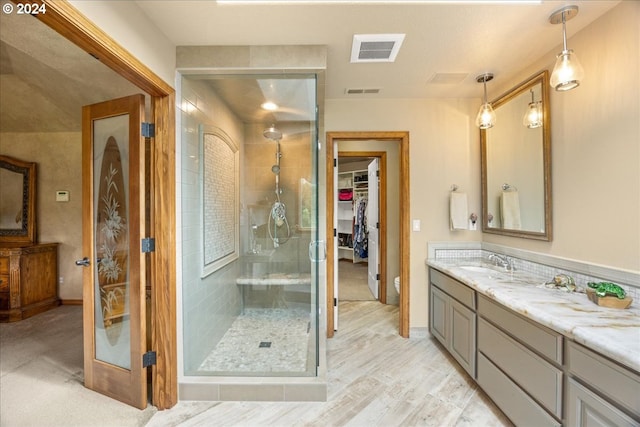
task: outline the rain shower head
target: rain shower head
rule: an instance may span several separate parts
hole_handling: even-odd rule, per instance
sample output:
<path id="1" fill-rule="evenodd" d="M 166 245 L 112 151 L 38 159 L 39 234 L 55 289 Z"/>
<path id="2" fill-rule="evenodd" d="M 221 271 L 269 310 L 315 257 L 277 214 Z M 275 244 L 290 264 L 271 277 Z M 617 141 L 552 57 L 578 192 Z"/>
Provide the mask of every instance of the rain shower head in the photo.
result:
<path id="1" fill-rule="evenodd" d="M 275 141 L 279 141 L 282 137 L 282 132 L 275 128 L 275 125 L 273 125 L 263 131 L 263 136 L 268 139 L 274 140 Z"/>

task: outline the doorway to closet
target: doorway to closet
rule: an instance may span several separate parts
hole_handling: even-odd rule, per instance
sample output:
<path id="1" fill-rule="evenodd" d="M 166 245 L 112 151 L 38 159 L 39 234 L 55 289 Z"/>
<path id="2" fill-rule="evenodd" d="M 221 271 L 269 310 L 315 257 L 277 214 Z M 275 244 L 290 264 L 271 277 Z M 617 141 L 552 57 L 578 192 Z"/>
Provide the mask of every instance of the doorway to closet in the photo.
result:
<path id="1" fill-rule="evenodd" d="M 358 301 L 375 300 L 386 302 L 386 292 L 380 292 L 381 284 L 385 285 L 386 278 L 380 275 L 381 263 L 386 268 L 386 253 L 381 252 L 380 238 L 381 218 L 386 218 L 386 215 L 380 215 L 380 206 L 386 211 L 386 201 L 381 196 L 379 182 L 386 188 L 386 167 L 381 170 L 380 165 L 386 165 L 386 152 L 339 152 L 337 164 L 337 188 L 335 204 L 337 238 L 336 243 L 337 251 L 337 291 L 335 297 L 338 301 Z"/>
<path id="2" fill-rule="evenodd" d="M 385 170 L 394 176 L 387 185 L 380 185 L 380 200 L 386 199 L 387 203 L 380 203 L 380 254 L 384 253 L 389 256 L 380 256 L 380 302 L 388 303 L 388 294 L 392 293 L 399 307 L 399 334 L 407 338 L 409 333 L 409 181 L 408 132 L 327 132 L 327 229 L 336 229 L 327 235 L 327 336 L 331 338 L 337 329 L 339 291 L 337 274 L 339 270 L 338 257 L 341 256 L 337 247 L 338 238 L 337 221 L 338 157 L 379 157 L 385 164 L 380 166 L 381 172 Z M 393 205 L 396 209 L 392 219 L 385 218 L 389 214 L 382 209 Z M 392 284 L 397 276 L 400 280 L 400 296 Z M 399 248 L 396 250 L 387 252 L 387 248 Z M 393 227 L 392 231 L 384 227 Z"/>

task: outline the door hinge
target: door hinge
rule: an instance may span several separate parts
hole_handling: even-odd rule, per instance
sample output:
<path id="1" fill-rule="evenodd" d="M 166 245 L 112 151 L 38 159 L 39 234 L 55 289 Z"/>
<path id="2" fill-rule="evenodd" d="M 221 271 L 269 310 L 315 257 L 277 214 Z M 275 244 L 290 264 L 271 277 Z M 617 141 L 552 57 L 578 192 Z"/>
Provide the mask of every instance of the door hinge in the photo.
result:
<path id="1" fill-rule="evenodd" d="M 337 305 L 337 298 L 334 298 L 333 303 L 334 307 L 338 306 Z"/>
<path id="2" fill-rule="evenodd" d="M 156 365 L 157 360 L 157 356 L 155 351 L 149 351 L 145 353 L 144 353 L 142 357 L 143 368 L 150 367 L 148 366 Z"/>
<path id="3" fill-rule="evenodd" d="M 141 125 L 141 132 L 143 137 L 147 138 L 151 138 L 155 137 L 155 124 L 153 123 L 142 122 Z"/>
<path id="4" fill-rule="evenodd" d="M 146 253 L 155 252 L 155 239 L 153 238 L 143 238 L 141 241 L 141 251 L 142 253 Z"/>
<path id="5" fill-rule="evenodd" d="M 379 229 L 380 228 L 380 224 L 378 221 L 376 224 L 376 229 Z"/>
<path id="6" fill-rule="evenodd" d="M 379 177 L 380 176 L 379 171 L 380 170 L 376 170 L 376 177 Z"/>
<path id="7" fill-rule="evenodd" d="M 376 274 L 376 280 L 380 280 L 380 274 Z"/>
<path id="8" fill-rule="evenodd" d="M 332 159 L 334 160 L 333 165 L 335 167 L 337 167 L 337 158 Z"/>
<path id="9" fill-rule="evenodd" d="M 336 237 L 337 237 L 337 231 L 334 227 L 333 232 L 333 236 Z"/>

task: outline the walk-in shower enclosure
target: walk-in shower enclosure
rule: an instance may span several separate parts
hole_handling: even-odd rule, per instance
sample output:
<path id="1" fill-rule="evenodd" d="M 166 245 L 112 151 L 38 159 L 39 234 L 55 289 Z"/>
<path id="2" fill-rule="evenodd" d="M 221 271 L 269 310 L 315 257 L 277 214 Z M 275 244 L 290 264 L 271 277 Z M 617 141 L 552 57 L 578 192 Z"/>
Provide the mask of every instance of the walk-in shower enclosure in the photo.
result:
<path id="1" fill-rule="evenodd" d="M 315 377 L 318 369 L 318 266 L 325 249 L 318 244 L 318 140 L 316 99 L 317 79 L 315 74 L 264 74 L 257 75 L 183 74 L 180 83 L 180 126 L 182 269 L 181 303 L 182 371 L 188 377 Z M 278 104 L 274 110 L 267 110 L 260 107 L 266 100 Z"/>

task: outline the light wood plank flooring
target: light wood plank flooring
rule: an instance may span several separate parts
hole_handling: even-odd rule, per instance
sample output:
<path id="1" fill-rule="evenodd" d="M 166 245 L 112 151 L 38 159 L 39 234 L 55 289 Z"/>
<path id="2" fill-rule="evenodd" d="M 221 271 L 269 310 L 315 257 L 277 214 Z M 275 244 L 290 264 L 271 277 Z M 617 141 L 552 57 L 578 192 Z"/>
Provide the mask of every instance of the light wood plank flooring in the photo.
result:
<path id="1" fill-rule="evenodd" d="M 397 306 L 383 305 L 374 301 L 351 301 L 339 303 L 340 329 L 328 343 L 328 402 L 181 402 L 170 410 L 156 413 L 147 426 L 385 426 L 508 426 L 512 425 L 475 384 L 431 337 L 404 339 L 397 335 L 398 311 Z"/>

